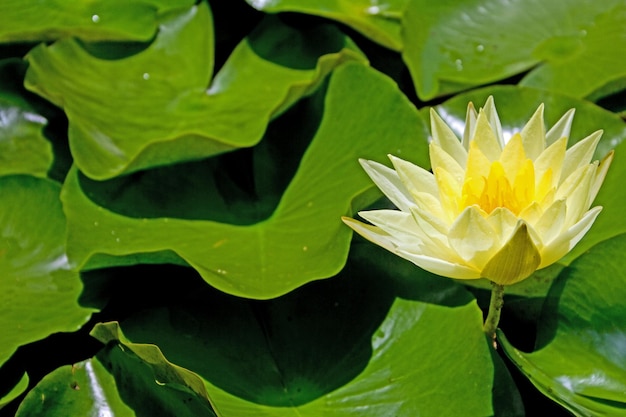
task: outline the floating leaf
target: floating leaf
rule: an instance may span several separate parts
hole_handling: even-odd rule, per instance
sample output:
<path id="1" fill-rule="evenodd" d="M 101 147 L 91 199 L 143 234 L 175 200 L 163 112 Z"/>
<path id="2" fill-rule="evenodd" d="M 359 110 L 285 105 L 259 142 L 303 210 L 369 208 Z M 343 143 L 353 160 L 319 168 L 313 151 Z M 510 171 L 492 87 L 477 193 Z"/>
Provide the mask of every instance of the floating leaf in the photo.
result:
<path id="1" fill-rule="evenodd" d="M 500 334 L 500 340 L 505 352 L 540 391 L 578 415 L 590 416 L 605 415 L 626 415 L 626 327 L 624 319 L 626 312 L 623 301 L 626 297 L 626 275 L 621 261 L 626 250 L 626 235 L 622 234 L 597 245 L 566 268 L 550 292 L 538 332 L 538 349 L 530 354 L 516 349 Z"/>
<path id="2" fill-rule="evenodd" d="M 302 32 L 271 19 L 240 43 L 212 81 L 213 61 L 213 29 L 210 11 L 206 3 L 202 2 L 198 6 L 164 16 L 155 40 L 144 50 L 130 56 L 114 59 L 105 59 L 96 55 L 111 52 L 111 48 L 85 47 L 75 39 L 64 39 L 49 46 L 41 45 L 31 51 L 27 57 L 30 65 L 25 82 L 28 88 L 64 108 L 69 120 L 69 140 L 75 162 L 82 172 L 95 179 L 106 179 L 131 171 L 188 160 L 194 160 L 241 147 L 252 146 L 260 140 L 270 120 L 298 99 L 314 90 L 334 67 L 347 60 L 363 59 L 347 39 L 335 28 L 328 25 L 317 26 L 304 36 Z M 306 68 L 296 68 L 288 66 L 295 61 Z"/>
<path id="3" fill-rule="evenodd" d="M 268 219 L 249 225 L 239 225 L 210 221 L 167 218 L 126 217 L 95 204 L 81 189 L 78 173 L 75 169 L 66 182 L 62 198 L 68 218 L 68 250 L 71 260 L 81 268 L 130 263 L 110 257 L 101 258 L 99 254 L 117 256 L 174 253 L 195 268 L 208 283 L 228 293 L 255 298 L 271 298 L 285 293 L 310 281 L 334 275 L 342 267 L 347 255 L 351 233 L 341 222 L 339 217 L 351 211 L 352 201 L 373 187 L 357 163 L 358 157 L 384 158 L 387 153 L 401 153 L 425 163 L 425 127 L 418 113 L 389 79 L 361 64 L 347 64 L 336 70 L 331 79 L 326 98 L 322 122 L 273 214 Z"/>
<path id="4" fill-rule="evenodd" d="M 525 82 L 528 84 L 577 96 L 585 96 L 609 82 L 624 76 L 626 70 L 621 52 L 624 48 L 623 26 L 626 21 L 625 6 L 621 0 L 609 0 L 600 4 L 584 0 L 546 3 L 540 0 L 527 0 L 512 2 L 505 0 L 465 0 L 461 2 L 434 2 L 426 0 L 412 0 L 407 5 L 403 21 L 403 57 L 412 75 L 419 97 L 424 100 L 513 76 L 544 62 Z"/>
<path id="5" fill-rule="evenodd" d="M 78 299 L 82 286 L 78 273 L 70 270 L 64 246 L 65 220 L 59 199 L 60 186 L 50 181 L 28 176 L 0 176 L 0 193 L 2 200 L 0 207 L 0 270 L 2 278 L 0 282 L 0 303 L 2 310 L 0 317 L 0 364 L 5 362 L 19 346 L 42 339 L 55 332 L 78 330 L 89 318 L 92 311 L 78 306 Z"/>
<path id="6" fill-rule="evenodd" d="M 595 16 L 595 20 L 580 29 L 578 36 L 559 38 L 552 38 L 546 41 L 535 51 L 541 59 L 547 62 L 534 69 L 521 80 L 520 85 L 545 89 L 577 97 L 585 97 L 613 83 L 623 86 L 626 75 L 626 63 L 619 57 L 626 48 L 626 32 L 623 28 L 626 24 L 626 4 L 620 2 L 611 9 L 610 4 L 604 4 L 597 10 L 603 12 Z"/>
<path id="7" fill-rule="evenodd" d="M 61 0 L 7 0 L 0 3 L 0 42 L 51 40 L 68 36 L 75 36 L 85 40 L 122 40 L 147 41 L 153 36 L 157 28 L 157 15 L 177 7 L 188 7 L 195 3 L 191 0 L 164 1 L 160 0 L 100 0 L 85 2 L 68 2 Z"/>
<path id="8" fill-rule="evenodd" d="M 200 379 L 195 375 L 168 362 L 156 346 L 140 345 L 123 342 L 123 335 L 117 333 L 115 322 L 95 327 L 94 333 L 111 342 L 93 358 L 70 366 L 64 366 L 47 375 L 28 394 L 18 410 L 16 416 L 83 415 L 114 416 L 190 416 L 215 416 L 206 396 L 206 391 Z"/>
<path id="9" fill-rule="evenodd" d="M 196 373 L 204 379 L 216 412 L 222 416 L 373 416 L 392 415 L 396 417 L 423 415 L 448 415 L 483 416 L 491 415 L 494 378 L 494 369 L 487 340 L 482 331 L 482 314 L 468 293 L 456 283 L 420 271 L 412 265 L 382 250 L 361 243 L 353 245 L 350 260 L 343 271 L 332 279 L 309 284 L 277 299 L 265 301 L 248 300 L 229 296 L 207 287 L 180 298 L 168 307 L 150 309 L 134 315 L 121 325 L 130 341 L 158 344 L 168 359 Z"/>
<path id="10" fill-rule="evenodd" d="M 246 0 L 251 6 L 259 10 L 270 13 L 289 12 L 305 13 L 335 20 L 353 28 L 374 41 L 394 50 L 400 50 L 402 46 L 400 19 L 407 0 L 387 0 L 383 1 L 359 0 L 352 0 L 339 2 L 331 0 L 316 1 L 310 0 L 282 0 L 272 1 Z"/>
<path id="11" fill-rule="evenodd" d="M 29 380 L 28 376 L 25 372 L 14 387 L 8 392 L 3 394 L 0 398 L 0 410 L 5 406 L 18 397 L 28 388 Z"/>
<path id="12" fill-rule="evenodd" d="M 37 112 L 33 107 L 24 97 L 25 92 L 21 86 L 26 66 L 20 59 L 0 60 L 0 175 L 17 174 L 29 174 L 44 177 L 53 162 L 52 146 L 44 137 L 42 132 L 47 123 L 46 118 Z"/>

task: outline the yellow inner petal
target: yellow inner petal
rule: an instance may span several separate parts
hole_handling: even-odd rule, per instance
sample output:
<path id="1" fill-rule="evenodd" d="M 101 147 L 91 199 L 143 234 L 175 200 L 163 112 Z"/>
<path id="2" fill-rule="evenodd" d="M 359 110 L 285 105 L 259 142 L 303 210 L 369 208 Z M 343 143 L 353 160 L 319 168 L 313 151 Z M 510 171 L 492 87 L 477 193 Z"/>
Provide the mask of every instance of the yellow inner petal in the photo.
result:
<path id="1" fill-rule="evenodd" d="M 475 146 L 470 146 L 468 158 L 468 164 L 458 206 L 460 210 L 472 205 L 478 205 L 487 216 L 498 208 L 506 208 L 517 216 L 523 210 L 534 202 L 537 197 L 545 197 L 550 187 L 551 171 L 546 172 L 540 180 L 536 191 L 535 168 L 532 160 L 526 157 L 519 135 L 515 135 L 507 144 L 502 153 L 501 158 L 488 164 L 484 164 L 486 159 L 481 150 Z"/>

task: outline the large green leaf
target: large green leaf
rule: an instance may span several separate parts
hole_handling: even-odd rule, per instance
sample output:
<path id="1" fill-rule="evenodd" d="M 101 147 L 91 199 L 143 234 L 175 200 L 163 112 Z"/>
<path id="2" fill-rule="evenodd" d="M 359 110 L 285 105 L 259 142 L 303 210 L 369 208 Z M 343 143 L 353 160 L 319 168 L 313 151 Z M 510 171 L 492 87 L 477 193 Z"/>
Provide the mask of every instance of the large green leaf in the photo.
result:
<path id="1" fill-rule="evenodd" d="M 176 299 L 167 307 L 157 307 L 135 314 L 121 324 L 126 336 L 136 343 L 156 343 L 169 360 L 194 372 L 204 379 L 215 410 L 221 417 L 270 416 L 388 416 L 445 415 L 492 416 L 492 388 L 501 381 L 496 379 L 488 342 L 482 331 L 482 314 L 469 294 L 459 285 L 447 279 L 430 275 L 401 259 L 368 243 L 361 242 L 354 245 L 346 268 L 333 279 L 311 283 L 277 299 L 265 301 L 247 300 L 226 295 L 206 286 Z"/>
<path id="2" fill-rule="evenodd" d="M 45 176 L 53 161 L 52 146 L 44 137 L 42 132 L 47 123 L 46 118 L 39 113 L 24 97 L 25 92 L 21 86 L 26 66 L 20 59 L 0 60 L 0 175 L 17 174 L 29 174 L 39 176 Z"/>
<path id="3" fill-rule="evenodd" d="M 12 388 L 7 392 L 1 394 L 0 401 L 0 409 L 4 408 L 5 406 L 18 397 L 24 392 L 25 392 L 28 387 L 29 379 L 28 375 L 25 372 Z"/>
<path id="4" fill-rule="evenodd" d="M 65 220 L 59 199 L 60 186 L 50 181 L 28 176 L 0 176 L 0 193 L 2 200 L 0 207 L 0 303 L 2 310 L 0 317 L 0 364 L 5 362 L 19 346 L 44 338 L 52 333 L 64 331 L 75 331 L 89 319 L 92 311 L 78 306 L 78 299 L 82 286 L 79 274 L 70 270 L 64 247 Z"/>
<path id="5" fill-rule="evenodd" d="M 626 308 L 623 303 L 626 296 L 626 275 L 622 261 L 626 248 L 626 235 L 621 235 L 599 244 L 573 262 L 561 275 L 551 290 L 540 325 L 538 339 L 538 350 L 528 353 L 517 350 L 501 335 L 501 343 L 507 354 L 542 392 L 578 415 L 587 416 L 626 416 L 626 320 Z"/>
<path id="6" fill-rule="evenodd" d="M 577 96 L 585 96 L 609 82 L 625 76 L 626 68 L 622 55 L 625 40 L 622 28 L 626 22 L 626 7 L 622 0 L 611 0 L 600 3 L 588 0 L 579 0 L 564 2 L 547 2 L 539 0 L 527 0 L 512 2 L 505 0 L 480 0 L 446 1 L 410 0 L 403 21 L 403 57 L 412 75 L 419 97 L 424 100 L 513 76 L 544 62 L 525 82 L 528 84 Z"/>
<path id="7" fill-rule="evenodd" d="M 131 217 L 124 216 L 88 198 L 81 188 L 78 172 L 74 169 L 66 182 L 62 196 L 68 219 L 68 253 L 72 261 L 82 268 L 137 262 L 137 258 L 122 260 L 98 255 L 122 256 L 174 252 L 197 270 L 208 283 L 228 293 L 255 298 L 270 298 L 287 292 L 310 281 L 331 276 L 341 269 L 347 255 L 351 233 L 340 221 L 340 216 L 351 213 L 352 200 L 372 190 L 373 186 L 358 164 L 357 159 L 364 156 L 383 161 L 387 153 L 401 154 L 425 165 L 426 134 L 423 122 L 416 111 L 391 80 L 362 64 L 347 64 L 336 70 L 331 79 L 325 101 L 323 118 L 292 179 L 270 217 L 248 225 L 166 217 L 148 218 L 154 215 L 153 210 L 142 216 L 140 212 Z M 192 187 L 194 195 L 203 192 Z M 223 210 L 233 210 L 226 204 Z M 202 196 L 199 204 L 206 204 Z M 276 164 L 289 162 L 278 160 Z"/>
<path id="8" fill-rule="evenodd" d="M 363 59 L 351 42 L 334 27 L 327 25 L 317 26 L 301 31 L 282 24 L 276 19 L 269 19 L 240 43 L 212 81 L 214 37 L 211 14 L 206 3 L 163 17 L 156 39 L 148 47 L 132 55 L 106 59 L 100 55 L 122 54 L 123 49 L 117 50 L 111 45 L 101 48 L 97 45 L 84 46 L 75 39 L 65 39 L 48 46 L 40 45 L 28 54 L 30 66 L 25 81 L 25 86 L 65 109 L 70 123 L 69 132 L 70 146 L 77 165 L 86 175 L 98 179 L 110 178 L 125 172 L 192 159 L 197 159 L 236 148 L 254 145 L 260 140 L 269 120 L 300 98 L 314 90 L 334 67 L 346 60 Z"/>
<path id="9" fill-rule="evenodd" d="M 337 2 L 336 0 L 279 0 L 275 1 L 253 0 L 246 0 L 251 6 L 259 10 L 271 13 L 286 12 L 294 12 L 310 14 L 336 20 L 353 28 L 374 41 L 394 50 L 400 50 L 402 46 L 400 19 L 407 0 L 385 0 L 381 1 L 361 0 L 353 0 Z"/>
<path id="10" fill-rule="evenodd" d="M 47 40 L 68 36 L 76 36 L 86 40 L 149 40 L 154 34 L 157 28 L 157 14 L 178 7 L 190 7 L 195 1 L 189 0 L 166 1 L 162 0 L 98 0 L 86 2 L 69 2 L 61 0 L 5 0 L 0 3 L 0 42 L 16 42 Z"/>
<path id="11" fill-rule="evenodd" d="M 521 80 L 521 85 L 540 88 L 578 97 L 585 97 L 607 86 L 608 90 L 614 89 L 613 84 L 623 87 L 626 74 L 626 60 L 619 58 L 626 49 L 626 32 L 623 28 L 626 24 L 626 3 L 620 1 L 612 8 L 610 2 L 605 3 L 600 7 L 595 3 L 588 4 L 601 13 L 596 15 L 594 21 L 582 27 L 579 33 L 568 36 L 551 38 L 543 42 L 534 53 L 543 61 L 547 62 L 534 69 Z"/>
<path id="12" fill-rule="evenodd" d="M 41 416 L 60 415 L 84 416 L 88 415 L 107 416 L 134 416 L 193 417 L 200 416 L 215 417 L 207 397 L 205 388 L 201 380 L 192 373 L 168 362 L 156 346 L 134 344 L 127 342 L 114 322 L 94 328 L 94 332 L 101 341 L 110 343 L 93 358 L 70 366 L 64 366 L 47 375 L 28 394 L 18 410 L 16 416 Z"/>

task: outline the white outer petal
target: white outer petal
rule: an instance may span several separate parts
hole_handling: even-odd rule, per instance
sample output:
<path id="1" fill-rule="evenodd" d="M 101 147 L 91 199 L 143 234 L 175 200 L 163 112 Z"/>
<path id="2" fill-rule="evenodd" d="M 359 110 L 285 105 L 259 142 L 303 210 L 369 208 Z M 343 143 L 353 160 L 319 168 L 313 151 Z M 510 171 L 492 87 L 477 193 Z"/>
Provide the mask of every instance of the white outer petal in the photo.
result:
<path id="1" fill-rule="evenodd" d="M 463 169 L 465 169 L 467 158 L 467 151 L 450 127 L 449 127 L 432 107 L 430 111 L 431 130 L 433 138 L 433 143 L 439 146 L 456 161 L 459 166 Z"/>
<path id="2" fill-rule="evenodd" d="M 521 133 L 524 149 L 527 157 L 533 161 L 542 153 L 546 146 L 545 141 L 544 110 L 543 102 L 537 109 L 533 115 L 522 129 Z"/>
<path id="3" fill-rule="evenodd" d="M 437 197 L 439 193 L 435 179 L 432 173 L 417 165 L 392 155 L 387 155 L 392 163 L 397 174 L 407 190 L 411 193 L 412 196 L 419 192 L 425 192 Z"/>
<path id="4" fill-rule="evenodd" d="M 582 219 L 560 235 L 542 249 L 541 253 L 542 259 L 538 269 L 546 267 L 556 262 L 573 249 L 576 244 L 580 241 L 591 227 L 603 207 L 597 206 L 588 211 L 582 218 Z"/>
<path id="5" fill-rule="evenodd" d="M 423 269 L 432 273 L 446 277 L 458 279 L 477 279 L 481 278 L 480 272 L 466 265 L 456 264 L 445 260 L 409 252 L 405 250 L 398 250 L 396 253 L 400 256 L 412 262 Z"/>
<path id="6" fill-rule="evenodd" d="M 377 186 L 400 210 L 408 212 L 410 206 L 414 204 L 411 195 L 403 184 L 398 175 L 394 170 L 374 161 L 362 159 L 359 159 L 360 164 L 372 180 Z"/>
<path id="7" fill-rule="evenodd" d="M 568 149 L 567 150 L 563 164 L 563 168 L 561 176 L 561 181 L 565 180 L 570 174 L 579 168 L 590 163 L 598 143 L 604 131 L 600 130 L 593 133 L 587 137 L 581 140 Z"/>
<path id="8" fill-rule="evenodd" d="M 564 137 L 568 140 L 570 133 L 575 111 L 574 107 L 565 113 L 546 134 L 546 146 L 550 146 L 551 144 Z"/>

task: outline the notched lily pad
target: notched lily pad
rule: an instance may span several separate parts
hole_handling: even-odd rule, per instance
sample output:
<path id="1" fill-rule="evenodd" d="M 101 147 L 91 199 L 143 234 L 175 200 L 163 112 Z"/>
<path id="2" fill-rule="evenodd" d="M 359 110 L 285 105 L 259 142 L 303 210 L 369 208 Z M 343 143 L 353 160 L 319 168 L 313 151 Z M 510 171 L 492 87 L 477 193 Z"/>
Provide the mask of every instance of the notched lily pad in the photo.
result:
<path id="1" fill-rule="evenodd" d="M 121 59 L 108 60 L 92 56 L 77 40 L 65 39 L 48 46 L 40 45 L 26 56 L 30 64 L 25 83 L 28 88 L 63 108 L 68 115 L 70 144 L 76 164 L 87 176 L 100 180 L 155 166 L 202 158 L 235 149 L 254 145 L 261 139 L 269 121 L 303 96 L 313 92 L 331 70 L 346 60 L 365 60 L 353 44 L 333 26 L 323 25 L 312 30 L 315 40 L 273 18 L 261 24 L 254 34 L 240 42 L 224 65 L 212 80 L 214 56 L 212 16 L 205 1 L 192 8 L 166 14 L 161 19 L 159 32 L 151 45 L 138 53 Z M 313 68 L 293 68 L 280 61 L 286 45 L 291 61 L 315 63 Z M 324 39 L 321 48 L 316 39 Z M 255 51 L 267 52 L 261 55 Z"/>
<path id="2" fill-rule="evenodd" d="M 347 267 L 332 279 L 311 283 L 281 297 L 268 301 L 248 300 L 230 296 L 208 287 L 194 292 L 167 307 L 157 307 L 135 314 L 121 324 L 127 337 L 137 343 L 157 343 L 169 360 L 198 374 L 205 382 L 215 409 L 220 415 L 247 417 L 262 415 L 281 416 L 320 416 L 341 417 L 359 415 L 376 417 L 389 414 L 399 417 L 422 415 L 449 415 L 482 416 L 491 415 L 494 370 L 487 340 L 482 331 L 482 315 L 471 296 L 459 284 L 421 271 L 411 264 L 383 250 L 362 242 L 353 244 Z M 459 361 L 448 361 L 453 356 Z"/>
<path id="3" fill-rule="evenodd" d="M 90 317 L 92 310 L 80 307 L 77 300 L 83 286 L 78 273 L 71 270 L 64 250 L 65 220 L 59 199 L 60 186 L 50 181 L 29 176 L 0 176 L 0 193 L 2 200 L 0 208 L 0 303 L 2 310 L 0 317 L 0 328 L 4 329 L 0 337 L 0 364 L 6 361 L 19 346 L 42 339 L 55 332 L 78 330 Z"/>
<path id="4" fill-rule="evenodd" d="M 94 203 L 81 189 L 77 170 L 71 172 L 65 185 L 62 198 L 68 218 L 68 251 L 72 262 L 82 269 L 123 264 L 124 257 L 171 251 L 195 268 L 208 283 L 228 293 L 255 298 L 270 298 L 285 293 L 310 281 L 332 276 L 342 267 L 347 255 L 351 233 L 340 221 L 341 216 L 352 212 L 352 200 L 370 190 L 373 186 L 358 164 L 358 157 L 369 157 L 383 160 L 388 153 L 401 154 L 425 165 L 426 129 L 418 113 L 390 79 L 363 65 L 354 63 L 345 65 L 335 71 L 328 87 L 322 121 L 295 174 L 270 217 L 250 225 L 170 218 L 132 218 L 120 215 Z M 101 254 L 120 258 L 102 258 Z M 374 100 L 378 106 L 370 105 Z"/>
<path id="5" fill-rule="evenodd" d="M 173 1 L 153 0 L 99 0 L 87 2 L 69 2 L 61 0 L 8 0 L 0 3 L 0 42 L 44 41 L 73 36 L 86 40 L 148 40 L 153 36 L 157 28 L 157 14 L 178 7 L 189 7 L 194 4 L 194 0 L 177 0 Z"/>
<path id="6" fill-rule="evenodd" d="M 403 57 L 412 75 L 418 95 L 423 101 L 510 77 L 536 67 L 522 83 L 575 96 L 584 97 L 611 81 L 624 76 L 625 69 L 622 56 L 626 39 L 621 29 L 626 21 L 626 8 L 621 0 L 607 1 L 600 7 L 595 3 L 582 0 L 546 3 L 539 0 L 526 0 L 509 3 L 498 1 L 470 0 L 455 3 L 414 0 L 408 3 L 403 19 Z"/>
<path id="7" fill-rule="evenodd" d="M 626 351 L 623 344 L 626 339 L 626 327 L 624 319 L 626 312 L 623 301 L 626 297 L 624 282 L 626 277 L 622 263 L 623 254 L 626 249 L 626 235 L 622 234 L 599 244 L 577 259 L 563 272 L 550 292 L 538 332 L 537 348 L 534 352 L 526 353 L 515 348 L 500 334 L 500 340 L 505 352 L 540 391 L 578 415 L 592 416 L 601 415 L 624 415 L 626 411 Z"/>
<path id="8" fill-rule="evenodd" d="M 52 146 L 48 140 L 43 136 L 43 130 L 48 123 L 47 119 L 36 110 L 24 96 L 25 92 L 21 87 L 26 69 L 25 63 L 17 59 L 0 60 L 0 175 L 19 174 L 28 174 L 45 177 L 53 161 Z"/>
<path id="9" fill-rule="evenodd" d="M 365 36 L 386 47 L 395 50 L 402 49 L 401 28 L 400 20 L 403 10 L 406 6 L 408 0 L 387 0 L 381 1 L 359 0 L 353 0 L 338 2 L 334 0 L 315 1 L 309 0 L 281 0 L 268 2 L 252 0 L 246 0 L 250 5 L 259 10 L 270 13 L 291 12 L 310 14 L 338 21 L 360 32 Z"/>
<path id="10" fill-rule="evenodd" d="M 20 406 L 16 416 L 84 415 L 147 416 L 170 416 L 174 417 L 215 416 L 209 401 L 202 381 L 192 373 L 168 362 L 156 346 L 130 344 L 117 329 L 117 323 L 99 324 L 93 331 L 96 336 L 108 344 L 95 357 L 73 365 L 59 368 L 44 377 L 28 394 Z"/>

